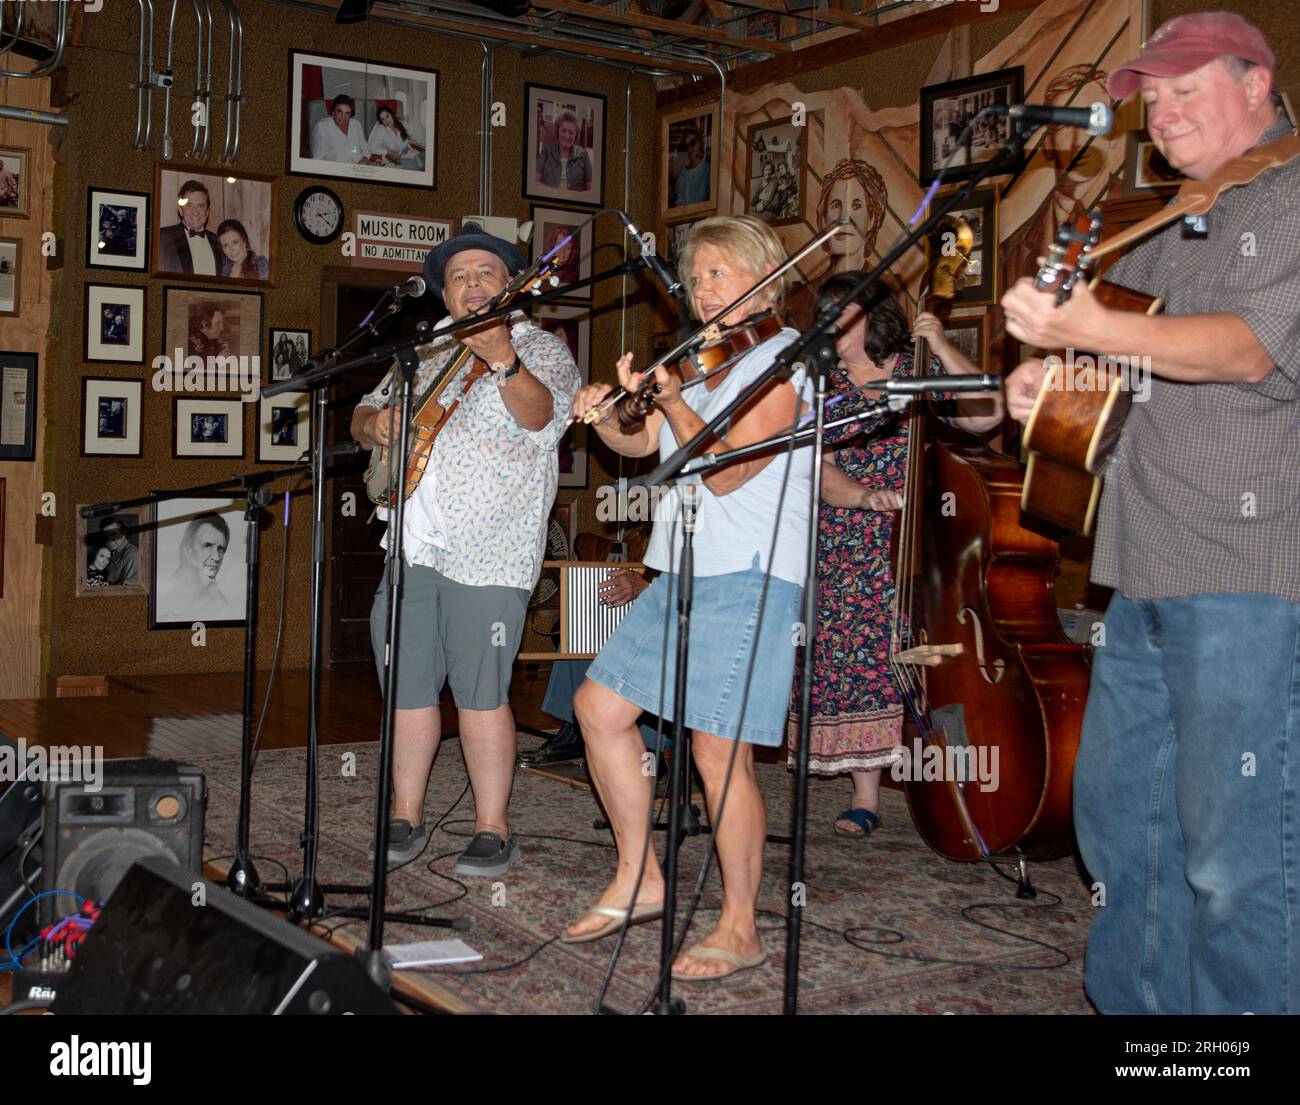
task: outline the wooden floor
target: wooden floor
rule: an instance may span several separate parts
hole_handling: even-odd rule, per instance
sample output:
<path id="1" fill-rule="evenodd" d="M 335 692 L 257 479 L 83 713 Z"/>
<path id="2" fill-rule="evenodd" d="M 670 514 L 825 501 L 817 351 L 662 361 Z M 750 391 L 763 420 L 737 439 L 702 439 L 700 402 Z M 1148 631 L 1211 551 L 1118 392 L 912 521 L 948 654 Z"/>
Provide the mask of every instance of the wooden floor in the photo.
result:
<path id="1" fill-rule="evenodd" d="M 182 760 L 195 755 L 240 751 L 243 691 L 242 673 L 208 675 L 113 677 L 113 694 L 98 697 L 0 700 L 0 733 L 32 745 L 100 745 L 106 758 L 153 757 Z M 378 740 L 382 700 L 372 664 L 335 665 L 322 677 L 318 735 L 321 745 Z M 306 745 L 309 683 L 305 669 L 277 673 L 258 748 L 298 747 Z M 511 702 L 519 725 L 553 730 L 559 722 L 540 711 L 550 666 L 517 664 L 511 690 Z M 446 694 L 443 706 L 444 733 L 457 732 L 457 715 Z M 267 673 L 259 673 L 255 694 L 255 718 L 260 714 Z"/>

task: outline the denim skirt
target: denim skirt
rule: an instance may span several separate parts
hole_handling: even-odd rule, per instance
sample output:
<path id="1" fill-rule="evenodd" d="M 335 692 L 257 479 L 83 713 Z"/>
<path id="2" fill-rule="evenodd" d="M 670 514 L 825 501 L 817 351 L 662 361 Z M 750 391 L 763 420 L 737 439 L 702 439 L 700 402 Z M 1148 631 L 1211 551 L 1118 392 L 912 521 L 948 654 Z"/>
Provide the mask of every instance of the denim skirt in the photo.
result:
<path id="1" fill-rule="evenodd" d="M 695 578 L 688 643 L 685 722 L 692 730 L 777 748 L 784 740 L 795 664 L 795 644 L 801 612 L 802 586 L 772 576 L 760 616 L 759 605 L 766 573 L 755 567 L 747 571 Z M 586 676 L 669 723 L 673 720 L 677 631 L 678 576 L 664 572 L 630 606 L 627 615 L 590 665 Z"/>

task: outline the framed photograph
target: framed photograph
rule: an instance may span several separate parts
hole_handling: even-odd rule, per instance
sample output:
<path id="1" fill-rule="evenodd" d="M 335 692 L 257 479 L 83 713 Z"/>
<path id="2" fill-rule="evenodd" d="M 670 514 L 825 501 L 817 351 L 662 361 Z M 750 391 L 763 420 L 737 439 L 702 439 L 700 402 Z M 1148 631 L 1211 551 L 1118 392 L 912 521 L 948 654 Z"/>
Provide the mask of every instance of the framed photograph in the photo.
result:
<path id="1" fill-rule="evenodd" d="M 94 377 L 82 377 L 83 389 L 81 456 L 142 457 L 142 407 L 144 383 L 140 380 Z"/>
<path id="2" fill-rule="evenodd" d="M 603 206 L 606 96 L 525 83 L 526 125 L 523 164 L 524 196 L 531 199 L 554 200 L 599 207 Z"/>
<path id="3" fill-rule="evenodd" d="M 0 218 L 27 218 L 29 214 L 29 191 L 28 180 L 31 152 L 30 148 L 0 146 Z"/>
<path id="4" fill-rule="evenodd" d="M 260 397 L 257 443 L 257 462 L 295 462 L 310 445 L 311 392 L 285 392 L 272 398 Z"/>
<path id="5" fill-rule="evenodd" d="M 194 398 L 177 396 L 173 400 L 174 413 L 173 456 L 178 459 L 212 458 L 216 457 L 242 459 L 245 453 L 244 440 L 244 411 L 247 405 L 238 398 Z"/>
<path id="6" fill-rule="evenodd" d="M 1187 178 L 1167 162 L 1145 130 L 1127 135 L 1124 187 L 1125 194 L 1134 195 L 1149 193 L 1171 193 Z"/>
<path id="7" fill-rule="evenodd" d="M 551 304 L 539 306 L 534 314 L 537 325 L 561 337 L 569 347 L 580 372 L 581 384 L 585 386 L 590 380 L 590 312 L 585 308 Z M 591 428 L 576 422 L 559 442 L 559 474 L 558 487 L 563 488 L 586 488 L 588 479 L 588 435 Z"/>
<path id="8" fill-rule="evenodd" d="M 85 290 L 83 354 L 86 361 L 138 364 L 145 362 L 146 309 L 146 289 L 142 287 L 125 287 L 86 283 Z"/>
<path id="9" fill-rule="evenodd" d="M 716 104 L 710 107 L 694 107 L 667 114 L 661 118 L 660 148 L 659 208 L 665 218 L 698 215 L 715 210 L 717 201 L 719 160 L 715 150 L 716 144 L 718 109 Z"/>
<path id="10" fill-rule="evenodd" d="M 592 275 L 593 232 L 592 224 L 582 225 L 588 217 L 583 213 L 532 205 L 530 215 L 533 225 L 531 244 L 531 261 L 535 264 L 547 253 L 566 238 L 573 237 L 552 259 L 555 264 L 554 274 L 562 287 Z M 590 285 L 573 292 L 569 298 L 591 301 L 592 292 Z"/>
<path id="11" fill-rule="evenodd" d="M 22 243 L 20 239 L 0 238 L 0 316 L 16 316 L 20 313 L 21 295 L 20 275 Z"/>
<path id="12" fill-rule="evenodd" d="M 804 181 L 806 177 L 806 127 L 793 126 L 792 117 L 752 125 L 747 132 L 746 187 L 747 201 L 746 212 L 773 226 L 792 224 L 802 219 Z"/>
<path id="13" fill-rule="evenodd" d="M 285 380 L 302 370 L 310 356 L 311 336 L 309 330 L 271 328 L 269 332 L 268 355 L 269 371 L 268 382 Z"/>
<path id="14" fill-rule="evenodd" d="M 216 175 L 206 167 L 176 165 L 159 161 L 155 167 L 155 196 L 156 226 L 153 243 L 153 274 L 164 276 L 181 276 L 198 280 L 227 281 L 266 286 L 274 280 L 276 243 L 275 226 L 277 183 L 273 177 L 226 170 Z"/>
<path id="15" fill-rule="evenodd" d="M 944 180 L 958 180 L 974 175 L 982 163 L 996 157 L 1011 134 L 1012 121 L 1006 116 L 984 116 L 969 134 L 965 128 L 982 109 L 992 105 L 1019 103 L 1023 97 L 1024 67 L 1014 67 L 921 88 L 920 136 L 921 154 L 920 181 L 927 185 L 942 173 Z M 1018 164 L 1007 166 L 1006 172 L 1016 171 Z M 943 167 L 951 155 L 951 163 Z"/>
<path id="16" fill-rule="evenodd" d="M 37 381 L 38 361 L 36 353 L 7 351 L 0 353 L 0 460 L 35 461 Z"/>
<path id="17" fill-rule="evenodd" d="M 125 192 L 91 187 L 87 191 L 86 266 L 92 268 L 144 271 L 149 267 L 150 197 L 145 193 Z"/>
<path id="18" fill-rule="evenodd" d="M 950 317 L 944 324 L 944 336 L 954 345 L 981 371 L 988 371 L 988 341 L 987 316 L 982 311 L 981 314 L 962 317 Z"/>
<path id="19" fill-rule="evenodd" d="M 203 359 L 209 368 L 216 368 L 208 358 L 237 358 L 237 362 L 223 361 L 226 378 L 237 372 L 239 381 L 260 381 L 263 301 L 261 293 L 242 293 L 216 288 L 193 289 L 170 286 L 164 288 L 164 351 L 179 367 L 187 356 L 197 356 Z M 214 380 L 210 390 L 233 390 L 239 384 Z"/>
<path id="20" fill-rule="evenodd" d="M 291 50 L 289 55 L 290 85 L 288 97 L 288 170 L 289 174 L 354 179 L 359 181 L 436 188 L 435 156 L 438 71 L 348 57 Z"/>
<path id="21" fill-rule="evenodd" d="M 148 629 L 191 629 L 197 621 L 208 627 L 235 627 L 245 625 L 247 570 L 246 498 L 219 494 L 158 499 L 153 508 L 154 527 L 151 554 Z"/>
<path id="22" fill-rule="evenodd" d="M 1000 199 L 1000 186 L 988 185 L 975 189 L 970 198 L 972 205 L 956 208 L 936 227 L 927 240 L 927 273 L 940 257 L 966 258 L 965 263 L 954 262 L 957 267 L 955 276 L 956 292 L 950 303 L 957 307 L 989 306 L 998 300 L 998 215 Z"/>
<path id="23" fill-rule="evenodd" d="M 97 597 L 142 594 L 147 592 L 148 541 L 150 526 L 148 510 L 137 508 L 87 519 L 82 517 L 79 507 L 76 516 L 76 538 L 77 544 L 75 593 L 77 597 Z"/>

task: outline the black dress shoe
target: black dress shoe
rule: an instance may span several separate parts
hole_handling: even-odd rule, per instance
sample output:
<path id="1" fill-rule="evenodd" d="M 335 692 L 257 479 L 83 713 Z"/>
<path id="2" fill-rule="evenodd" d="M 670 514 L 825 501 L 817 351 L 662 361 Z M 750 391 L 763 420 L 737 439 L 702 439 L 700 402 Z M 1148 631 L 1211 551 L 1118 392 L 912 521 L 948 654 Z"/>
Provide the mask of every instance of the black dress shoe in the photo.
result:
<path id="1" fill-rule="evenodd" d="M 583 759 L 584 753 L 584 745 L 580 730 L 574 724 L 565 722 L 545 743 L 535 750 L 519 753 L 517 759 L 519 764 L 526 766 L 540 766 Z"/>

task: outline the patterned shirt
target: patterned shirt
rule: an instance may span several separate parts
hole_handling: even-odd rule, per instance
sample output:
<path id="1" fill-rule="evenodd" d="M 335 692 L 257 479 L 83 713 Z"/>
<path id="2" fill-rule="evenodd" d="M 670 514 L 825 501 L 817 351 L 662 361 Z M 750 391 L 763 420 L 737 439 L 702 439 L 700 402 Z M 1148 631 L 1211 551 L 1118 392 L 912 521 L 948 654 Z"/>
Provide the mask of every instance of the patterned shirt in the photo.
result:
<path id="1" fill-rule="evenodd" d="M 1204 593 L 1267 593 L 1300 602 L 1300 161 L 1299 157 L 1225 193 L 1209 214 L 1209 238 L 1185 239 L 1178 220 L 1131 251 L 1105 274 L 1111 282 L 1164 297 L 1167 315 L 1231 313 L 1245 321 L 1274 363 L 1274 370 L 1259 383 L 1184 383 L 1153 376 L 1148 400 L 1133 403 L 1118 447 L 1106 467 L 1092 571 L 1092 580 L 1140 600 Z M 1289 129 L 1279 123 L 1263 133 L 1261 144 L 1285 135 Z"/>
<path id="2" fill-rule="evenodd" d="M 558 479 L 558 446 L 580 382 L 578 369 L 565 342 L 525 320 L 512 326 L 511 343 L 525 368 L 551 392 L 554 409 L 550 422 L 538 432 L 523 429 L 506 408 L 500 389 L 491 374 L 475 382 L 434 442 L 428 468 L 436 475 L 436 499 L 445 525 L 446 549 L 403 536 L 406 562 L 432 567 L 454 581 L 473 586 L 504 586 L 532 591 L 544 560 L 546 520 L 555 498 Z M 416 396 L 428 389 L 438 372 L 454 355 L 457 343 L 445 341 L 424 348 L 414 383 Z M 389 404 L 392 370 L 358 405 L 382 409 Z M 463 383 L 474 362 L 469 360 L 442 396 L 459 397 Z M 393 400 L 400 400 L 400 389 L 394 389 Z"/>

